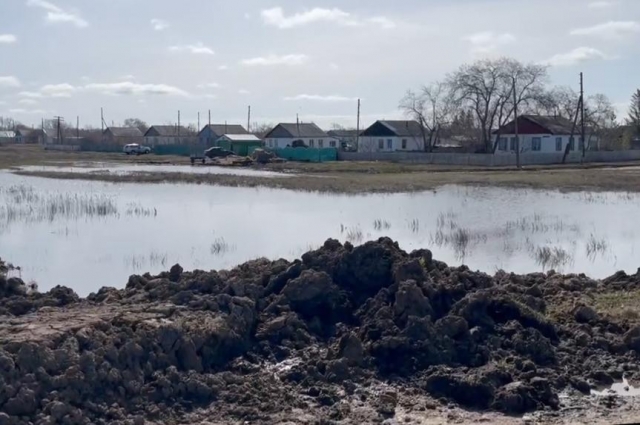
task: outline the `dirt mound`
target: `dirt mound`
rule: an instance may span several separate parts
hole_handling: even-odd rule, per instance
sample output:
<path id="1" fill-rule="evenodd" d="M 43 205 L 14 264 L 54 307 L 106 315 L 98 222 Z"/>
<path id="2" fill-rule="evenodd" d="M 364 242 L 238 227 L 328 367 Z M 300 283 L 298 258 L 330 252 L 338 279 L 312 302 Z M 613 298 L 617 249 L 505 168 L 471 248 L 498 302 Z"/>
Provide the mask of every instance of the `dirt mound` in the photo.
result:
<path id="1" fill-rule="evenodd" d="M 429 251 L 404 252 L 389 238 L 355 247 L 332 240 L 294 262 L 255 260 L 228 271 L 185 271 L 178 264 L 159 276 L 132 276 L 124 289 L 105 288 L 83 300 L 67 288 L 56 288 L 44 294 L 28 294 L 19 282 L 0 276 L 0 312 L 12 324 L 0 330 L 0 424 L 119 424 L 200 420 L 261 423 L 302 421 L 303 412 L 313 412 L 308 424 L 320 420 L 370 424 L 412 409 L 425 410 L 420 394 L 428 394 L 432 405 L 454 403 L 465 408 L 517 414 L 537 410 L 557 410 L 561 405 L 558 394 L 566 389 L 587 392 L 593 387 L 627 379 L 639 378 L 640 320 L 614 317 L 588 303 L 598 294 L 612 296 L 639 289 L 640 275 L 619 274 L 600 282 L 581 276 L 550 273 L 521 276 L 499 272 L 494 277 L 462 267 L 450 267 L 433 259 Z"/>

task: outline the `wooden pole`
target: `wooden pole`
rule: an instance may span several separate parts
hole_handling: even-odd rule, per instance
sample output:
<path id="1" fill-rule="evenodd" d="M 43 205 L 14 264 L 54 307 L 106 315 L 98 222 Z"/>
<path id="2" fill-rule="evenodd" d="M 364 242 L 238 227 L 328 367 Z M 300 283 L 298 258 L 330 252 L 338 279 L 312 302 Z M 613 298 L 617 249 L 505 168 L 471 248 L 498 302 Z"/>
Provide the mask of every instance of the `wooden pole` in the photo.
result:
<path id="1" fill-rule="evenodd" d="M 518 121 L 517 98 L 515 79 L 513 81 L 513 85 L 514 109 L 514 119 L 515 133 L 515 137 L 516 147 L 515 145 L 516 153 L 516 158 L 517 168 L 519 169 L 521 168 L 520 157 L 520 149 L 519 136 Z"/>
<path id="2" fill-rule="evenodd" d="M 584 102 L 584 91 L 583 74 L 581 71 L 580 76 L 580 88 L 581 96 L 580 94 L 581 104 L 581 132 L 582 154 L 583 159 L 586 155 L 586 133 L 584 115 L 585 111 Z"/>
<path id="3" fill-rule="evenodd" d="M 248 109 L 248 114 L 247 127 L 247 131 L 251 132 L 250 131 L 251 115 L 251 107 L 249 104 Z"/>
<path id="4" fill-rule="evenodd" d="M 362 100 L 358 99 L 357 106 L 357 119 L 356 138 L 356 150 L 358 149 L 359 145 L 360 122 L 361 105 L 361 101 Z"/>

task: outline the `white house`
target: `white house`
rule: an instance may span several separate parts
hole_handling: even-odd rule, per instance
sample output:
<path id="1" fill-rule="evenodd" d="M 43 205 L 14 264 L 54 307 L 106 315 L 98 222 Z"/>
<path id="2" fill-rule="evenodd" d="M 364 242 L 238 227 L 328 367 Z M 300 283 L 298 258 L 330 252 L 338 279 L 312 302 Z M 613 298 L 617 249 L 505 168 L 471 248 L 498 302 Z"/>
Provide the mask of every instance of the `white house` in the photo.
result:
<path id="1" fill-rule="evenodd" d="M 424 151 L 426 130 L 416 121 L 395 121 L 384 120 L 376 122 L 360 134 L 358 146 L 359 152 L 382 152 L 405 151 Z"/>
<path id="2" fill-rule="evenodd" d="M 167 125 L 157 126 L 157 125 L 149 128 L 144 135 L 144 143 L 149 146 L 170 145 L 185 145 L 198 143 L 198 136 L 186 128 L 181 126 Z"/>
<path id="3" fill-rule="evenodd" d="M 564 152 L 568 144 L 570 151 L 582 151 L 583 148 L 578 126 L 571 137 L 574 122 L 562 117 L 531 115 L 523 115 L 518 117 L 518 135 L 521 152 L 544 153 L 553 153 Z M 515 121 L 511 121 L 494 133 L 494 144 L 498 136 L 496 154 L 503 154 L 516 153 Z"/>
<path id="4" fill-rule="evenodd" d="M 264 140 L 266 148 L 277 148 L 294 147 L 294 141 L 296 145 L 301 143 L 310 148 L 339 148 L 339 138 L 329 136 L 326 132 L 321 129 L 314 123 L 280 123 L 265 135 Z"/>

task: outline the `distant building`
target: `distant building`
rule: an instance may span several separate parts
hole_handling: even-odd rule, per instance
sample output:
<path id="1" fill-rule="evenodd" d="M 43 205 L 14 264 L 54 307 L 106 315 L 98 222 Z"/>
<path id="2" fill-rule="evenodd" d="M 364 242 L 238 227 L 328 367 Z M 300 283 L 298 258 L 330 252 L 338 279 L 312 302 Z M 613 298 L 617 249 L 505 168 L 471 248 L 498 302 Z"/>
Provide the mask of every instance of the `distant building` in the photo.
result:
<path id="1" fill-rule="evenodd" d="M 124 145 L 129 144 L 140 144 L 144 143 L 145 139 L 143 132 L 138 127 L 109 127 L 104 130 L 102 137 L 103 142 L 108 143 L 112 143 Z"/>
<path id="2" fill-rule="evenodd" d="M 297 145 L 302 144 L 307 147 L 314 148 L 338 148 L 338 138 L 329 136 L 326 132 L 321 129 L 314 123 L 280 123 L 265 135 L 265 146 L 269 148 L 278 148 L 293 147 L 295 141 Z"/>
<path id="3" fill-rule="evenodd" d="M 0 144 L 11 144 L 15 143 L 16 139 L 16 132 L 12 131 L 6 131 L 2 130 L 4 131 L 0 131 Z"/>
<path id="4" fill-rule="evenodd" d="M 383 152 L 406 151 L 424 151 L 426 130 L 417 121 L 409 120 L 381 120 L 376 122 L 360 134 L 358 149 L 361 152 Z"/>
<path id="5" fill-rule="evenodd" d="M 518 138 L 520 142 L 520 152 L 547 153 L 564 152 L 568 144 L 570 151 L 580 151 L 583 149 L 579 126 L 577 126 L 572 137 L 573 122 L 563 117 L 534 115 L 523 115 L 518 117 Z M 499 136 L 496 153 L 511 153 L 516 151 L 515 120 L 513 120 L 494 132 L 495 137 Z M 598 142 L 592 139 L 592 144 Z"/>
<path id="6" fill-rule="evenodd" d="M 231 151 L 240 156 L 248 156 L 257 148 L 262 148 L 263 144 L 262 140 L 253 134 L 226 134 L 215 140 L 215 145 Z"/>
<path id="7" fill-rule="evenodd" d="M 214 142 L 224 135 L 245 135 L 250 134 L 242 125 L 230 124 L 210 124 L 203 127 L 203 128 L 198 135 L 198 138 L 201 143 L 207 146 L 213 146 Z"/>
<path id="8" fill-rule="evenodd" d="M 331 130 L 326 133 L 330 136 L 339 140 L 339 146 L 341 150 L 356 150 L 357 146 L 358 138 L 358 130 L 353 129 L 353 130 L 342 129 L 338 130 Z"/>
<path id="9" fill-rule="evenodd" d="M 144 143 L 149 146 L 170 145 L 184 145 L 197 143 L 198 137 L 185 127 L 180 126 L 180 127 L 172 125 L 162 125 L 150 127 L 144 135 Z"/>

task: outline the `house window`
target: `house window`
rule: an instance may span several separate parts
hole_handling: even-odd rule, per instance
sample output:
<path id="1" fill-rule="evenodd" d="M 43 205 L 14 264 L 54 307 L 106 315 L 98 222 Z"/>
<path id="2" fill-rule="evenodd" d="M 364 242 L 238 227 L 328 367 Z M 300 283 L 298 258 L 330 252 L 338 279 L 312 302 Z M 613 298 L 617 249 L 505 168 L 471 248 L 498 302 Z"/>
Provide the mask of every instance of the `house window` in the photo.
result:
<path id="1" fill-rule="evenodd" d="M 507 149 L 507 146 L 508 140 L 506 137 L 501 137 L 499 140 L 499 150 L 504 151 L 508 150 Z"/>
<path id="2" fill-rule="evenodd" d="M 575 139 L 574 137 L 570 137 L 569 144 L 570 148 L 568 148 L 572 151 L 575 150 Z"/>
<path id="3" fill-rule="evenodd" d="M 405 149 L 407 149 L 407 139 L 402 139 L 402 147 L 403 151 Z"/>
<path id="4" fill-rule="evenodd" d="M 562 137 L 557 137 L 556 140 L 556 151 L 562 151 Z"/>
<path id="5" fill-rule="evenodd" d="M 393 150 L 393 143 L 392 139 L 387 139 L 387 149 L 389 150 Z"/>
<path id="6" fill-rule="evenodd" d="M 335 148 L 336 146 L 336 142 L 334 141 L 330 141 L 330 147 L 331 147 Z"/>
<path id="7" fill-rule="evenodd" d="M 541 138 L 537 137 L 533 137 L 535 138 L 532 138 L 532 151 L 541 151 Z"/>
<path id="8" fill-rule="evenodd" d="M 312 147 L 314 147 L 314 141 L 312 138 L 309 142 L 309 146 Z"/>
<path id="9" fill-rule="evenodd" d="M 378 144 L 379 150 L 384 150 L 384 141 L 383 139 L 379 139 Z"/>
<path id="10" fill-rule="evenodd" d="M 517 149 L 517 138 L 515 137 L 511 137 L 510 142 L 510 150 L 512 151 L 516 151 Z"/>
<path id="11" fill-rule="evenodd" d="M 318 144 L 319 148 L 323 148 L 324 147 L 324 143 L 323 139 L 319 139 Z"/>

